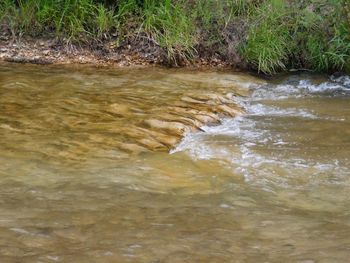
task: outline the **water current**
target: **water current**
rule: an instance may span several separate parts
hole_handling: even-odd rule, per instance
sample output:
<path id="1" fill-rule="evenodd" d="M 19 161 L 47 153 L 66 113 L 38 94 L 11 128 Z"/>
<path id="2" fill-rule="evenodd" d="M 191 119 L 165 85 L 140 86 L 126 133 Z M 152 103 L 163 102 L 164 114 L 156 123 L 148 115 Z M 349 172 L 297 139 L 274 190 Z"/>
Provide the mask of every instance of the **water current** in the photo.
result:
<path id="1" fill-rule="evenodd" d="M 2 64 L 0 68 L 0 262 L 75 262 L 259 262 L 350 262 L 350 76 L 338 75 L 330 76 L 299 73 L 277 77 L 267 81 L 242 73 L 160 69 L 123 69 L 62 66 L 33 66 Z M 215 91 L 244 95 L 231 98 L 247 111 L 245 115 L 222 119 L 220 124 L 204 126 L 200 132 L 190 132 L 169 151 L 143 151 L 141 140 L 130 134 L 144 119 L 165 114 L 165 105 L 171 105 L 181 96 L 191 93 L 201 94 Z M 138 146 L 137 151 L 125 151 L 125 144 Z M 110 110 L 112 105 L 118 105 L 118 111 Z"/>

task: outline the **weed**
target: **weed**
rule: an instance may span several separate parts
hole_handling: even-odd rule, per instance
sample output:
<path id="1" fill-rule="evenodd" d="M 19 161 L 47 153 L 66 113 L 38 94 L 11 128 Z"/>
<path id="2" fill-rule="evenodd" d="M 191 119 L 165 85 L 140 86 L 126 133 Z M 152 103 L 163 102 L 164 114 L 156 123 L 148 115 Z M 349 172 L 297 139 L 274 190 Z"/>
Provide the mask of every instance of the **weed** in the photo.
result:
<path id="1" fill-rule="evenodd" d="M 350 50 L 349 27 L 344 19 L 345 16 L 342 15 L 342 6 L 340 1 L 336 0 L 327 5 L 327 14 L 323 14 L 320 9 L 310 10 L 308 6 L 296 16 L 296 32 L 294 35 L 295 42 L 299 45 L 294 50 L 295 57 L 301 58 L 302 62 L 301 61 L 302 66 L 317 71 L 332 71 L 341 70 L 344 68 L 346 61 L 350 54 Z"/>
<path id="2" fill-rule="evenodd" d="M 167 52 L 169 61 L 175 64 L 182 60 L 187 60 L 196 56 L 207 56 L 202 52 L 220 56 L 225 60 L 244 61 L 254 69 L 267 74 L 271 74 L 291 68 L 305 68 L 317 71 L 337 71 L 349 66 L 350 46 L 350 4 L 349 0 L 216 0 L 49 0 L 0 0 L 0 26 L 12 35 L 13 39 L 28 35 L 35 37 L 40 36 L 55 37 L 68 43 L 72 42 L 89 44 L 96 41 L 103 41 L 110 38 L 112 32 L 118 31 L 118 40 L 131 38 L 135 41 L 140 32 Z"/>
<path id="3" fill-rule="evenodd" d="M 110 32 L 112 28 L 116 26 L 117 22 L 116 21 L 116 17 L 113 10 L 108 10 L 104 5 L 100 4 L 96 7 L 97 14 L 96 15 L 96 23 L 97 37 L 100 38 L 104 35 L 108 34 L 108 32 Z"/>
<path id="4" fill-rule="evenodd" d="M 245 45 L 240 49 L 242 54 L 251 65 L 260 71 L 267 74 L 277 73 L 277 71 L 286 69 L 286 62 L 290 53 L 289 44 L 290 40 L 289 29 L 285 20 L 286 13 L 284 4 L 282 0 L 271 0 L 266 2 L 264 6 L 260 9 L 254 18 L 254 19 L 259 18 L 256 23 L 251 28 L 248 33 L 248 37 Z"/>
<path id="5" fill-rule="evenodd" d="M 193 24 L 191 20 L 186 14 L 182 3 L 172 4 L 170 0 L 159 1 L 153 0 L 145 0 L 143 11 L 144 18 L 143 25 L 146 32 L 148 32 L 158 45 L 165 48 L 168 54 L 168 58 L 176 64 L 179 58 L 185 60 L 193 56 L 195 49 L 194 50 L 195 38 Z"/>

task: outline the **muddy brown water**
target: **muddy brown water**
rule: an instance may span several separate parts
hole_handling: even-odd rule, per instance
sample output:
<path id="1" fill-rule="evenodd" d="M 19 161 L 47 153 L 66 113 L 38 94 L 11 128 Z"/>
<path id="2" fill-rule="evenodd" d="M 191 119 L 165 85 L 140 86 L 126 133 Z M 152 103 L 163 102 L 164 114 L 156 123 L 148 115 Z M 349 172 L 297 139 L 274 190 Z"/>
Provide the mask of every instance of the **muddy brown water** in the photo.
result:
<path id="1" fill-rule="evenodd" d="M 350 78 L 346 76 L 325 76 L 298 74 L 281 77 L 267 82 L 245 74 L 155 69 L 99 69 L 82 66 L 77 67 L 33 66 L 2 64 L 0 68 L 0 262 L 242 262 L 348 262 L 350 254 Z M 146 147 L 154 137 L 159 141 L 159 131 L 145 124 L 145 120 L 160 118 L 170 120 L 175 106 L 195 98 L 200 99 L 207 94 L 219 94 L 246 111 L 246 115 L 220 116 L 220 122 L 201 126 L 201 130 L 188 130 L 182 139 L 171 131 L 166 135 L 177 139 L 175 146 L 159 147 L 153 144 L 154 148 Z"/>

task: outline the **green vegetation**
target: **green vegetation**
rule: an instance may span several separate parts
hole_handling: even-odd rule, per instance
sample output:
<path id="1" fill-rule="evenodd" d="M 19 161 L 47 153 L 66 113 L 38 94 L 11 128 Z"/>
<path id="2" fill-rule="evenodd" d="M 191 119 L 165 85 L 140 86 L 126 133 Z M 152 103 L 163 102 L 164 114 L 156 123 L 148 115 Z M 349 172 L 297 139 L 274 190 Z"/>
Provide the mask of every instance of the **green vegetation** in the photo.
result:
<path id="1" fill-rule="evenodd" d="M 175 64 L 179 57 L 186 58 L 193 56 L 195 43 L 194 27 L 190 18 L 186 15 L 186 11 L 182 2 L 178 2 L 173 5 L 170 0 L 161 1 L 145 0 L 143 10 L 143 28 L 157 43 L 159 45 L 167 50 L 168 56 Z"/>
<path id="2" fill-rule="evenodd" d="M 343 70 L 350 53 L 350 25 L 346 19 L 346 14 L 344 11 L 344 6 L 349 5 L 347 1 L 328 0 L 300 1 L 294 3 L 294 1 L 270 0 L 263 3 L 260 7 L 256 9 L 256 13 L 250 16 L 250 23 L 251 27 L 248 31 L 247 39 L 243 44 L 241 50 L 242 56 L 257 69 L 265 73 L 271 74 L 289 68 L 302 68 L 325 72 L 330 71 Z"/>
<path id="3" fill-rule="evenodd" d="M 2 0 L 4 1 L 1 7 L 0 16 L 11 32 L 15 36 L 29 35 L 34 36 L 53 34 L 61 39 L 65 38 L 69 41 L 84 41 L 96 38 L 101 38 L 102 34 L 111 31 L 115 25 L 115 20 L 113 10 L 108 10 L 101 4 L 97 4 L 90 0 L 21 0 L 17 1 L 9 0 Z"/>
<path id="4" fill-rule="evenodd" d="M 260 71 L 267 73 L 273 73 L 277 71 L 286 69 L 286 64 L 288 63 L 290 51 L 290 44 L 292 41 L 289 30 L 287 14 L 287 8 L 282 0 L 276 0 L 272 1 L 267 1 L 261 5 L 259 9 L 256 10 L 256 14 L 249 19 L 255 19 L 255 21 L 251 21 L 251 26 L 248 32 L 248 38 L 241 50 L 243 56 Z M 256 18 L 260 18 L 257 21 Z"/>
<path id="5" fill-rule="evenodd" d="M 242 64 L 266 74 L 271 74 L 290 69 L 309 69 L 323 72 L 344 70 L 349 67 L 350 47 L 350 0 L 196 0 L 190 1 L 180 0 L 13 0 L 0 0 L 0 25 L 14 39 L 25 37 L 39 37 L 54 38 L 64 43 L 95 46 L 94 44 L 109 41 L 119 43 L 134 41 L 134 45 L 143 40 L 165 51 L 167 62 L 176 65 L 196 57 L 217 58 L 227 62 Z"/>

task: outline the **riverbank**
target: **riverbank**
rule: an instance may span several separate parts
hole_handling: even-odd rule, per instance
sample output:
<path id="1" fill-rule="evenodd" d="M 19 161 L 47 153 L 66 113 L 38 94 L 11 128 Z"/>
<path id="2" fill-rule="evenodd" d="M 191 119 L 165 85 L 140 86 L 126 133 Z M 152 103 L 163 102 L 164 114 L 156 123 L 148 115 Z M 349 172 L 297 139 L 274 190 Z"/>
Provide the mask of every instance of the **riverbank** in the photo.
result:
<path id="1" fill-rule="evenodd" d="M 96 0 L 68 1 L 30 0 L 17 1 L 5 0 L 0 3 L 1 56 L 3 60 L 18 62 L 29 62 L 41 64 L 54 63 L 84 63 L 130 65 L 148 65 L 153 64 L 171 66 L 205 66 L 216 67 L 221 66 L 252 70 L 261 73 L 270 75 L 291 70 L 305 70 L 328 73 L 350 70 L 350 31 L 349 2 L 345 0 L 328 1 L 324 0 L 303 1 L 289 0 L 251 0 L 247 1 L 237 0 L 196 0 L 192 1 L 168 0 L 157 1 L 153 0 L 124 0 L 120 1 Z"/>
<path id="2" fill-rule="evenodd" d="M 62 44 L 56 39 L 41 39 L 27 38 L 19 40 L 13 40 L 7 36 L 3 36 L 0 40 L 0 61 L 19 63 L 26 63 L 43 65 L 54 64 L 89 64 L 99 66 L 115 66 L 119 67 L 136 66 L 158 66 L 162 65 L 169 66 L 164 53 L 158 48 L 150 48 L 146 49 L 141 46 L 126 44 L 116 49 L 112 42 L 107 42 L 97 47 L 90 47 L 85 45 L 67 44 Z M 220 59 L 211 57 L 212 58 L 200 58 L 190 61 L 183 62 L 177 66 L 197 68 L 216 68 L 240 70 L 234 64 Z"/>

